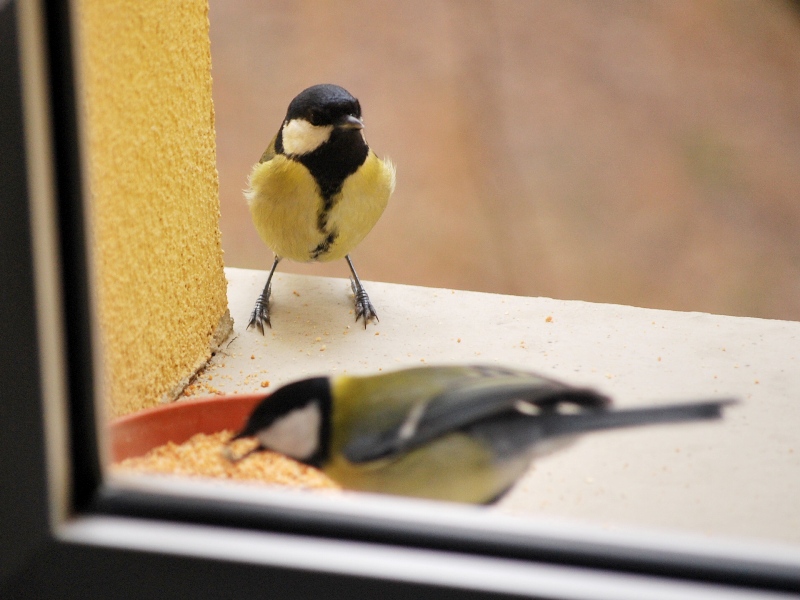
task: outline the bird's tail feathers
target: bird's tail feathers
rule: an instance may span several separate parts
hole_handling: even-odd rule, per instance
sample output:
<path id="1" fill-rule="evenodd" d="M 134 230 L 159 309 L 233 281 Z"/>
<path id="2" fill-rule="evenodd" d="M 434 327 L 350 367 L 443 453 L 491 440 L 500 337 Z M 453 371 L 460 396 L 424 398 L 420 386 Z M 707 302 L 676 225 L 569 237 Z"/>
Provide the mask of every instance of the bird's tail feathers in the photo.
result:
<path id="1" fill-rule="evenodd" d="M 553 415 L 548 417 L 544 430 L 547 437 L 578 434 L 587 432 L 664 423 L 673 423 L 721 419 L 723 407 L 737 403 L 735 399 L 720 399 L 681 404 L 642 408 L 590 411 L 578 414 Z"/>

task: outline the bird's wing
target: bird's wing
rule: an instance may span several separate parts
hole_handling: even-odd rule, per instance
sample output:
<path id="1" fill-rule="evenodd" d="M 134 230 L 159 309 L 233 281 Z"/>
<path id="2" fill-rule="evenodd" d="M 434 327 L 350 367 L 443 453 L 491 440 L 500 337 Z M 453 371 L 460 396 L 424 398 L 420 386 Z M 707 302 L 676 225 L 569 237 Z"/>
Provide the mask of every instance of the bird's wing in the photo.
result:
<path id="1" fill-rule="evenodd" d="M 384 431 L 356 436 L 344 447 L 343 452 L 348 461 L 359 463 L 389 457 L 411 450 L 439 437 L 501 414 L 535 415 L 541 412 L 557 412 L 561 406 L 568 405 L 574 410 L 596 410 L 608 405 L 609 400 L 595 391 L 573 387 L 527 373 L 507 371 L 487 373 L 479 377 L 465 377 L 432 398 L 410 405 L 403 419 L 394 427 Z"/>
<path id="2" fill-rule="evenodd" d="M 275 146 L 277 135 L 271 140 L 270 143 L 263 153 L 258 163 L 263 163 L 267 162 L 273 158 L 276 154 Z"/>

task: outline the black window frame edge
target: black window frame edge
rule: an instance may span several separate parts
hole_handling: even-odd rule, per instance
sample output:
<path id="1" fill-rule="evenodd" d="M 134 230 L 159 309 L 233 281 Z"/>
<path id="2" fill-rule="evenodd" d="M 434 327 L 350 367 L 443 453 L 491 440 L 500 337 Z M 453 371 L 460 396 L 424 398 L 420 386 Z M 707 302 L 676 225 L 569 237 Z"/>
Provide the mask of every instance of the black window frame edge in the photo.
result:
<path id="1" fill-rule="evenodd" d="M 261 505 L 120 488 L 103 481 L 94 397 L 96 384 L 90 271 L 86 245 L 87 237 L 73 33 L 75 5 L 68 1 L 0 0 L 0 157 L 4 219 L 0 220 L 0 266 L 7 286 L 0 298 L 0 332 L 3 336 L 0 411 L 5 430 L 0 440 L 2 518 L 0 529 L 0 596 L 9 598 L 96 597 L 140 598 L 147 594 L 162 598 L 184 598 L 189 588 L 196 598 L 265 593 L 277 588 L 284 597 L 305 597 L 311 593 L 336 597 L 369 594 L 392 598 L 416 594 L 425 597 L 603 597 L 609 590 L 592 585 L 595 576 L 609 578 L 621 597 L 636 589 L 638 597 L 706 597 L 713 592 L 800 592 L 800 570 L 795 563 L 745 556 L 725 557 L 659 548 L 581 540 L 577 537 L 519 535 L 404 520 L 389 521 L 375 516 L 304 510 L 283 504 Z M 66 433 L 54 450 L 48 432 L 43 371 L 53 356 L 43 355 L 42 323 L 48 322 L 37 303 L 36 243 L 32 236 L 33 202 L 29 174 L 33 157 L 27 155 L 25 115 L 31 97 L 24 99 L 20 44 L 23 35 L 28 44 L 40 44 L 44 61 L 51 155 L 59 265 L 58 298 L 63 355 Z M 207 551 L 199 547 L 180 546 L 182 532 L 205 532 L 209 538 L 223 534 L 251 542 L 255 534 L 265 546 L 291 540 L 309 548 L 328 548 L 317 566 Z M 559 584 L 515 588 L 458 579 L 459 570 L 491 573 L 498 560 L 522 572 L 550 573 Z M 445 559 L 454 561 L 449 578 L 412 573 L 405 579 L 386 566 L 418 550 L 433 565 Z M 385 552 L 384 571 L 337 567 L 321 561 L 357 548 Z M 138 546 L 122 531 L 162 527 L 180 548 Z M 66 505 L 63 513 L 54 512 L 53 458 L 65 451 Z M 41 17 L 41 31 L 22 30 L 21 11 L 34 9 Z M 95 535 L 105 527 L 120 537 Z"/>

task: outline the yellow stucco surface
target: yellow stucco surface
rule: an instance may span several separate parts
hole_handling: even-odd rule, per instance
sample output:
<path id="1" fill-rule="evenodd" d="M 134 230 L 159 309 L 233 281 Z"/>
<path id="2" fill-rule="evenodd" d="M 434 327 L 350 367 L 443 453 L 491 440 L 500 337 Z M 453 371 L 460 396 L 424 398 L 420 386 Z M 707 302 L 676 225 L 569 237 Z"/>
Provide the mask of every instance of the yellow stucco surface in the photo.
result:
<path id="1" fill-rule="evenodd" d="M 210 356 L 215 344 L 230 331 L 219 225 L 219 213 L 207 0 L 161 1 L 80 0 L 79 11 L 83 76 L 100 322 L 105 364 L 105 390 L 111 415 L 121 415 L 171 399 Z"/>

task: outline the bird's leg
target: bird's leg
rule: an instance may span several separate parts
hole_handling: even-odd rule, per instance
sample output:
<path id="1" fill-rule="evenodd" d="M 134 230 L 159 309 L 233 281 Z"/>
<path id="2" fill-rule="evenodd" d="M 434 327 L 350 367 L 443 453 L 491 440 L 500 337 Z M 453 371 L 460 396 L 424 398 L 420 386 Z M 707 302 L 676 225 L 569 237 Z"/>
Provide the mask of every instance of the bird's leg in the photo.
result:
<path id="1" fill-rule="evenodd" d="M 255 327 L 264 335 L 264 324 L 271 328 L 269 309 L 269 302 L 271 291 L 271 280 L 274 274 L 276 267 L 282 258 L 276 255 L 271 269 L 268 276 L 266 284 L 256 302 L 249 321 L 248 328 Z"/>
<path id="2" fill-rule="evenodd" d="M 344 256 L 352 273 L 352 277 L 350 280 L 355 302 L 355 316 L 357 322 L 360 318 L 364 318 L 364 325 L 366 330 L 367 323 L 374 318 L 377 322 L 379 320 L 376 312 L 370 301 L 367 293 L 360 281 L 349 256 L 349 255 Z"/>

